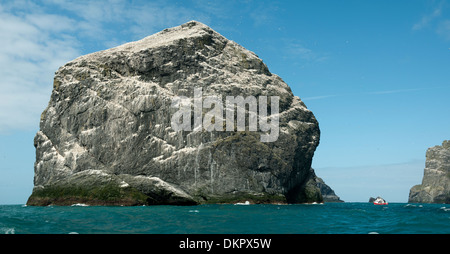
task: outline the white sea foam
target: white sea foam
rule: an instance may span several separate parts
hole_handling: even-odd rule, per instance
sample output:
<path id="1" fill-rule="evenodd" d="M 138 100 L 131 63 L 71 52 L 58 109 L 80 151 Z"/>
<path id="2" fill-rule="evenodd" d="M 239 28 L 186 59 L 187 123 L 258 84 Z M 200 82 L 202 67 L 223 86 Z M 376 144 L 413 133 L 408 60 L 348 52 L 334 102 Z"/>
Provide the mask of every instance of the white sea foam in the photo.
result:
<path id="1" fill-rule="evenodd" d="M 323 205 L 324 203 L 313 202 L 311 203 L 304 203 L 304 205 Z"/>
<path id="2" fill-rule="evenodd" d="M 15 230 L 14 228 L 10 228 L 2 227 L 4 228 L 0 228 L 0 234 L 15 234 Z"/>
<path id="3" fill-rule="evenodd" d="M 89 206 L 89 205 L 81 203 L 77 203 L 72 205 L 73 206 L 77 206 L 84 207 Z"/>

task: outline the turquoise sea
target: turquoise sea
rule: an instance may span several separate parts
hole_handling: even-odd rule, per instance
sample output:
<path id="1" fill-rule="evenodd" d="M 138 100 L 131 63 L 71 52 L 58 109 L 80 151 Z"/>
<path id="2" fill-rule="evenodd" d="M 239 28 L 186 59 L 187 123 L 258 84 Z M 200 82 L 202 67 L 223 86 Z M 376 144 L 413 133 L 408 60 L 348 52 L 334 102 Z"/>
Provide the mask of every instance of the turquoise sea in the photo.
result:
<path id="1" fill-rule="evenodd" d="M 385 206 L 376 206 L 370 203 L 327 203 L 310 205 L 220 205 L 117 207 L 83 206 L 60 207 L 56 206 L 42 207 L 34 207 L 22 205 L 0 205 L 0 234 L 372 234 L 450 234 L 450 204 L 419 204 L 391 203 Z"/>

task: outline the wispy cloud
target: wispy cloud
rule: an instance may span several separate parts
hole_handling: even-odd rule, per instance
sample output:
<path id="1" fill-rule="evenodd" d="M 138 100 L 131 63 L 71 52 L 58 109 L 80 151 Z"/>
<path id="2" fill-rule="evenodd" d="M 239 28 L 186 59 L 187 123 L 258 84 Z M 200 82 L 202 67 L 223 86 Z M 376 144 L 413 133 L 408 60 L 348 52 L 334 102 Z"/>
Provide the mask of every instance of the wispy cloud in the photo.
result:
<path id="1" fill-rule="evenodd" d="M 336 97 L 341 96 L 343 95 L 320 95 L 322 96 L 318 96 L 306 97 L 302 98 L 303 101 L 307 101 L 316 100 L 326 99 Z"/>
<path id="2" fill-rule="evenodd" d="M 109 40 L 111 38 L 125 35 L 134 39 L 139 39 L 152 34 L 170 26 L 175 26 L 188 21 L 196 17 L 206 17 L 198 11 L 194 9 L 190 9 L 176 4 L 164 1 L 146 1 L 140 0 L 136 1 L 120 0 L 88 1 L 84 0 L 49 0 L 56 6 L 74 16 L 78 21 L 79 32 L 83 35 L 101 41 Z"/>
<path id="3" fill-rule="evenodd" d="M 448 40 L 450 40 L 450 20 L 446 20 L 442 22 L 441 22 L 438 27 L 437 29 L 437 33 L 445 39 Z"/>
<path id="4" fill-rule="evenodd" d="M 269 1 L 271 2 L 266 2 L 259 4 L 257 4 L 256 7 L 252 7 L 251 6 L 251 10 L 249 10 L 249 14 L 254 23 L 255 26 L 267 26 L 268 24 L 272 24 L 277 21 L 274 17 L 273 13 L 274 13 L 281 9 L 278 7 L 279 3 L 276 1 Z M 254 2 L 252 2 L 253 6 L 254 6 Z"/>
<path id="5" fill-rule="evenodd" d="M 302 98 L 303 101 L 319 100 L 345 96 L 350 97 L 369 95 L 382 95 L 397 94 L 401 94 L 420 91 L 426 90 L 443 88 L 444 87 L 439 87 L 435 86 L 437 87 L 416 88 L 404 89 L 400 89 L 384 90 L 367 92 L 355 93 L 330 94 L 325 95 L 321 95 L 306 97 Z"/>
<path id="6" fill-rule="evenodd" d="M 411 92 L 418 91 L 426 89 L 427 88 L 414 88 L 410 89 L 398 89 L 390 90 L 376 91 L 367 93 L 367 94 L 372 95 L 378 95 L 391 94 L 400 93 Z"/>
<path id="7" fill-rule="evenodd" d="M 299 56 L 303 59 L 308 60 L 314 60 L 316 57 L 315 53 L 310 49 L 303 46 L 304 45 L 298 44 L 290 44 L 288 48 L 289 53 L 290 53 L 294 55 Z"/>
<path id="8" fill-rule="evenodd" d="M 258 3 L 259 8 L 254 8 L 254 2 L 237 2 L 233 1 L 220 3 L 203 0 L 194 0 L 192 6 L 180 4 L 174 1 L 152 0 L 105 0 L 99 1 L 77 0 L 17 0 L 15 1 L 1 1 L 0 6 L 0 76 L 0 131 L 19 129 L 34 129 L 38 127 L 40 113 L 45 109 L 51 92 L 53 76 L 58 67 L 78 56 L 119 45 L 126 42 L 141 39 L 165 28 L 178 25 L 194 19 L 206 23 L 213 19 L 218 27 L 231 29 L 227 21 L 245 15 L 250 15 L 254 26 L 267 24 L 273 21 L 272 12 L 276 4 L 266 5 Z M 296 47 L 297 56 L 312 60 L 317 60 L 316 54 Z"/>
<path id="9" fill-rule="evenodd" d="M 329 58 L 327 54 L 322 52 L 319 50 L 309 46 L 307 44 L 300 41 L 289 39 L 282 39 L 283 46 L 281 47 L 281 51 L 279 51 L 282 55 L 284 59 L 289 61 L 292 63 L 302 67 L 308 66 L 314 64 L 320 63 L 325 61 Z"/>
<path id="10" fill-rule="evenodd" d="M 310 62 L 320 62 L 325 60 L 328 58 L 324 55 L 316 52 L 311 49 L 306 47 L 299 43 L 288 43 L 286 50 L 290 57 L 297 57 L 303 60 Z"/>
<path id="11" fill-rule="evenodd" d="M 412 28 L 414 30 L 419 30 L 424 28 L 430 25 L 430 23 L 442 14 L 443 2 L 441 2 L 441 4 L 437 7 L 430 13 L 423 16 L 422 16 L 421 20 L 414 24 Z"/>
<path id="12" fill-rule="evenodd" d="M 435 31 L 441 37 L 446 40 L 450 40 L 450 20 L 445 18 L 444 11 L 446 6 L 444 1 L 441 1 L 430 13 L 423 15 L 421 19 L 411 27 L 413 31 L 417 31 L 422 30 L 427 28 Z"/>

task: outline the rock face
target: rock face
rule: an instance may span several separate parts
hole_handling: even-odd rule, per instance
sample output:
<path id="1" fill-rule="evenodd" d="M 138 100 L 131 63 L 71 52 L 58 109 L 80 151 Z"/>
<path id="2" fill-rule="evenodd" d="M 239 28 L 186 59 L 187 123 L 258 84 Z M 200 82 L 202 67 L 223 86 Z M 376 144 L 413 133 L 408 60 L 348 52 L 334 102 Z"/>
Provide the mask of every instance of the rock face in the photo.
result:
<path id="1" fill-rule="evenodd" d="M 249 200 L 254 203 L 282 202 L 287 203 L 321 202 L 322 198 L 311 163 L 314 152 L 319 143 L 320 130 L 313 114 L 298 97 L 293 96 L 290 88 L 279 76 L 270 73 L 266 65 L 256 55 L 199 22 L 192 21 L 177 27 L 167 29 L 138 41 L 80 57 L 59 68 L 54 77 L 54 85 L 49 104 L 41 116 L 40 129 L 35 138 L 36 155 L 34 189 L 27 203 L 31 205 L 69 205 L 75 203 L 84 203 L 94 205 L 195 204 L 208 203 L 225 203 Z M 180 109 L 174 106 L 174 101 L 182 96 L 193 102 L 195 88 L 201 89 L 203 96 L 256 96 L 279 96 L 279 115 L 268 101 L 269 108 L 279 119 L 279 132 L 274 142 L 261 142 L 262 132 L 248 129 L 225 131 L 226 121 L 221 122 L 223 130 L 207 131 L 203 128 L 193 127 L 192 131 L 174 130 L 171 117 Z M 201 114 L 207 113 L 211 109 L 203 108 Z M 219 119 L 213 118 L 211 123 L 217 124 Z"/>
<path id="2" fill-rule="evenodd" d="M 428 149 L 426 155 L 426 164 L 422 181 L 422 183 L 411 188 L 408 202 L 413 203 L 450 203 L 450 140 L 447 140 L 442 143 L 442 146 L 436 146 Z"/>
<path id="3" fill-rule="evenodd" d="M 344 201 L 340 199 L 340 197 L 336 195 L 333 189 L 324 182 L 322 178 L 316 177 L 315 179 L 316 185 L 319 189 L 323 199 L 323 202 L 344 202 Z"/>

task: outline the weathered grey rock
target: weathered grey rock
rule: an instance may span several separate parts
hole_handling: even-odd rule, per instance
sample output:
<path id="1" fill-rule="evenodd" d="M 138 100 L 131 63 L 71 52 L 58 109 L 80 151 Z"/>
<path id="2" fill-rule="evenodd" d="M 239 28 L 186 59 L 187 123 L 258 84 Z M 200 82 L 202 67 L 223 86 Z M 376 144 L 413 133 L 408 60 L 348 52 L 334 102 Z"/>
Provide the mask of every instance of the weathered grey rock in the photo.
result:
<path id="1" fill-rule="evenodd" d="M 177 27 L 167 29 L 138 41 L 125 44 L 118 47 L 82 56 L 61 67 L 55 74 L 54 85 L 49 104 L 41 116 L 40 129 L 35 138 L 36 155 L 34 189 L 28 203 L 37 205 L 64 204 L 77 201 L 93 204 L 187 204 L 232 202 L 247 200 L 254 202 L 284 202 L 291 203 L 316 202 L 322 199 L 311 168 L 312 157 L 319 142 L 320 130 L 313 114 L 298 97 L 293 95 L 288 85 L 278 76 L 270 73 L 266 65 L 253 53 L 198 22 L 192 21 Z M 201 87 L 204 95 L 239 96 L 279 96 L 279 138 L 274 142 L 261 142 L 259 132 L 245 131 L 175 131 L 171 126 L 171 118 L 178 109 L 171 106 L 175 96 L 193 97 L 194 87 Z"/>
<path id="2" fill-rule="evenodd" d="M 323 199 L 323 202 L 338 202 L 336 203 L 344 202 L 344 201 L 340 199 L 340 197 L 336 195 L 334 190 L 324 182 L 322 178 L 316 176 L 315 179 L 316 185 L 319 189 Z"/>
<path id="3" fill-rule="evenodd" d="M 447 140 L 442 143 L 442 146 L 436 146 L 428 149 L 426 153 L 426 162 L 422 184 L 414 186 L 410 190 L 408 203 L 450 203 L 450 140 Z"/>

